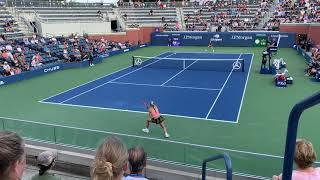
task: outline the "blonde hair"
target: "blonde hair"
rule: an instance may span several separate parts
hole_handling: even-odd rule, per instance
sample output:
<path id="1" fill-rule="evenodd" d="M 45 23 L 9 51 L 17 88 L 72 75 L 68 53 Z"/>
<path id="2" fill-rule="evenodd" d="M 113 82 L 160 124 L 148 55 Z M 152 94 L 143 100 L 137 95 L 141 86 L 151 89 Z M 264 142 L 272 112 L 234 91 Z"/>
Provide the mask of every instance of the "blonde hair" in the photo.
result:
<path id="1" fill-rule="evenodd" d="M 128 160 L 128 152 L 126 147 L 120 139 L 114 136 L 112 136 L 108 138 L 98 147 L 96 154 L 95 159 L 92 166 L 91 173 L 92 180 L 112 180 L 120 175 L 122 175 L 123 171 L 123 167 L 127 164 Z"/>
<path id="2" fill-rule="evenodd" d="M 299 139 L 296 141 L 295 154 L 294 160 L 298 167 L 302 169 L 309 168 L 307 167 L 312 167 L 312 165 L 316 160 L 316 153 L 314 150 L 312 143 L 304 139 Z"/>

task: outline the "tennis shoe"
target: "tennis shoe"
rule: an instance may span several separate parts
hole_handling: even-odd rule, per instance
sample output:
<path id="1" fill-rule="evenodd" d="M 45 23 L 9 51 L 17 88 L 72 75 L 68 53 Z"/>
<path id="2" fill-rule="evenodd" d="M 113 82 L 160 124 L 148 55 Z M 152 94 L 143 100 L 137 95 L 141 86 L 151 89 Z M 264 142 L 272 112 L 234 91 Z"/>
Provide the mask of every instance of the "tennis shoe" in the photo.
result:
<path id="1" fill-rule="evenodd" d="M 141 130 L 144 131 L 142 132 L 149 133 L 149 129 L 147 128 L 145 128 Z"/>
<path id="2" fill-rule="evenodd" d="M 171 136 L 167 133 L 165 133 L 165 138 L 169 138 Z"/>

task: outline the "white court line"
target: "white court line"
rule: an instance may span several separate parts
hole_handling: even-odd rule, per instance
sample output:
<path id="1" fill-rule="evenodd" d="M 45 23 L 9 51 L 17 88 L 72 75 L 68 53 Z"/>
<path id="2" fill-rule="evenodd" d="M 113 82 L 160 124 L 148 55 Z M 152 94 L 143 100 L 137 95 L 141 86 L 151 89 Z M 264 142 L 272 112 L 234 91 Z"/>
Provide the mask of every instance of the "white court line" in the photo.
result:
<path id="1" fill-rule="evenodd" d="M 95 79 L 82 84 L 76 86 L 66 90 L 54 95 L 48 97 L 39 101 L 40 102 L 44 101 L 51 98 L 55 96 L 57 96 L 66 92 L 70 91 L 79 87 L 90 83 L 103 78 L 113 74 L 117 73 L 126 69 L 128 69 L 132 67 L 132 65 L 131 65 L 129 66 L 128 66 L 113 72 L 102 76 Z M 158 55 L 159 56 L 160 56 L 166 53 L 172 53 L 167 51 L 165 52 L 164 52 Z"/>
<path id="2" fill-rule="evenodd" d="M 199 60 L 196 60 L 193 62 L 185 68 L 177 73 L 169 79 L 168 80 L 161 84 L 161 86 L 163 86 L 174 78 L 180 74 L 188 68 L 198 61 Z"/>
<path id="3" fill-rule="evenodd" d="M 250 74 L 251 68 L 253 62 L 254 54 L 251 54 L 252 56 L 250 64 L 249 69 L 247 76 L 245 85 L 244 90 L 243 92 L 241 101 L 238 113 L 236 122 L 238 122 L 238 121 L 240 117 L 241 110 L 244 98 L 247 86 Z"/>
<path id="4" fill-rule="evenodd" d="M 187 53 L 193 53 L 198 54 L 196 53 L 201 54 L 217 54 L 215 55 L 219 54 L 223 55 L 230 54 L 236 54 L 234 55 L 242 54 L 240 53 L 242 52 L 237 53 L 233 53 L 225 52 L 224 53 L 222 52 L 216 53 L 208 52 L 194 51 L 196 52 L 188 51 L 174 51 L 173 53 L 179 54 L 180 52 L 180 54 Z M 243 54 L 251 54 L 253 53 L 241 53 Z M 231 57 L 230 59 L 232 59 Z"/>
<path id="5" fill-rule="evenodd" d="M 148 113 L 144 111 L 142 111 L 131 110 L 125 109 L 110 108 L 102 107 L 91 106 L 81 105 L 73 104 L 63 103 L 45 102 L 40 102 L 44 104 L 58 105 L 74 107 L 87 108 L 91 109 L 108 110 L 123 112 L 137 113 L 146 114 Z M 209 121 L 219 122 L 228 123 L 236 124 L 238 122 L 233 121 L 229 121 L 221 119 L 207 119 L 199 117 L 186 116 L 180 115 L 170 114 L 160 113 L 163 115 L 168 116 L 181 118 L 185 118 L 194 120 L 195 119 Z"/>
<path id="6" fill-rule="evenodd" d="M 126 76 L 135 72 L 141 70 L 141 69 L 151 65 L 161 60 L 161 59 L 158 60 L 153 62 L 139 68 L 129 72 L 118 77 L 110 80 L 100 85 L 88 90 L 74 96 L 65 100 L 60 102 L 61 103 L 63 103 L 73 99 L 89 92 L 105 85 L 116 80 Z M 174 54 L 169 54 L 171 55 L 164 56 L 167 57 L 171 56 Z"/>
<path id="7" fill-rule="evenodd" d="M 219 91 L 220 89 L 203 88 L 194 87 L 182 86 L 168 86 L 156 85 L 152 84 L 134 83 L 125 82 L 113 81 L 114 82 L 110 82 L 111 85 L 111 83 L 113 84 L 117 84 L 130 85 L 145 86 L 157 87 L 172 88 L 185 89 L 200 90 L 216 91 Z"/>
<path id="8" fill-rule="evenodd" d="M 219 150 L 239 153 L 265 157 L 282 159 L 283 157 L 281 156 L 262 153 L 252 152 L 248 151 L 238 150 L 227 148 L 225 148 L 214 146 L 205 145 L 192 143 L 177 141 L 166 139 L 155 138 L 151 137 L 135 135 L 120 133 L 115 132 L 98 130 L 83 128 L 69 126 L 54 124 L 39 122 L 37 122 L 26 120 L 14 118 L 4 117 L 0 117 L 0 119 L 5 119 L 12 120 L 20 122 L 25 122 L 33 124 L 47 125 L 50 126 L 66 128 L 80 130 L 101 133 L 110 134 L 128 137 L 132 137 L 142 139 L 152 140 L 157 141 L 171 143 L 196 147 Z"/>
<path id="9" fill-rule="evenodd" d="M 233 72 L 234 68 L 233 67 L 229 74 L 222 87 L 214 101 L 209 111 L 206 116 L 206 120 L 208 118 L 212 110 L 216 103 L 219 98 L 219 97 L 221 94 L 224 88 L 227 83 Z M 238 58 L 239 61 L 240 59 L 240 58 L 242 54 L 243 53 L 241 53 Z M 243 63 L 242 67 L 244 65 Z"/>

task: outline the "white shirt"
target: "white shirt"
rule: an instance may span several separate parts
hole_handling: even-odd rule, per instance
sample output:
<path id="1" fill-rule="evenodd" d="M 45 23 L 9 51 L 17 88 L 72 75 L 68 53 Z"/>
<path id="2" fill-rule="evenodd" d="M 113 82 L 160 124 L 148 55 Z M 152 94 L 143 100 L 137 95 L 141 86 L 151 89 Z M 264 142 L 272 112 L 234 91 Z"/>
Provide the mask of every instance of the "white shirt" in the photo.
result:
<path id="1" fill-rule="evenodd" d="M 4 64 L 3 67 L 3 69 L 7 70 L 11 68 L 10 67 L 8 64 Z"/>
<path id="2" fill-rule="evenodd" d="M 9 51 L 12 51 L 13 49 L 11 45 L 6 45 L 6 49 Z"/>

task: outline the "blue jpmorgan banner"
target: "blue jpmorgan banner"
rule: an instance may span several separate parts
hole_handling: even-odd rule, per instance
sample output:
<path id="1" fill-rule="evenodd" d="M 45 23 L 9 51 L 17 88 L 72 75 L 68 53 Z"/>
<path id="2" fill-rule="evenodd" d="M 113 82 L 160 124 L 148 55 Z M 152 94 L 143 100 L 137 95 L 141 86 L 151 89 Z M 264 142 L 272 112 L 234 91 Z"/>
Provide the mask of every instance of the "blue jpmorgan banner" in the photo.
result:
<path id="1" fill-rule="evenodd" d="M 261 44 L 266 44 L 260 41 L 264 39 L 271 42 L 273 41 L 277 41 L 279 45 L 278 47 L 282 47 L 286 48 L 291 47 L 295 44 L 296 38 L 296 33 L 265 32 L 165 32 L 159 33 L 156 32 L 152 34 L 152 45 L 164 46 L 168 45 L 169 39 L 179 40 L 181 46 L 208 46 L 209 42 L 210 42 L 215 46 L 243 47 L 261 46 Z"/>

